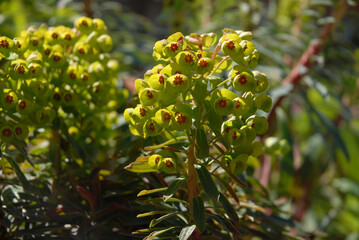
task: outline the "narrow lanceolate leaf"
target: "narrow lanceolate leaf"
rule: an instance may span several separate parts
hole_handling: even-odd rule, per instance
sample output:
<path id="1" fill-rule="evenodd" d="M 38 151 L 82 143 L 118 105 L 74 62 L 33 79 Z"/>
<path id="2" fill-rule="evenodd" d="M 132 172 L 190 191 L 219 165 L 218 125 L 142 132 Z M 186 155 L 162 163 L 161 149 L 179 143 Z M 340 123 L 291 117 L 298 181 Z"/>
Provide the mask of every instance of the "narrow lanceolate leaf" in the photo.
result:
<path id="1" fill-rule="evenodd" d="M 167 190 L 167 187 L 163 187 L 165 188 L 160 188 L 149 190 L 142 190 L 142 191 L 138 193 L 137 197 L 150 194 L 163 191 Z"/>
<path id="2" fill-rule="evenodd" d="M 201 165 L 195 165 L 196 170 L 204 191 L 205 191 L 207 195 L 211 197 L 215 200 L 219 199 L 218 198 L 219 193 L 217 188 L 210 174 L 206 168 L 207 167 L 205 167 Z"/>
<path id="3" fill-rule="evenodd" d="M 151 168 L 148 163 L 148 160 L 149 156 L 145 156 L 147 157 L 139 157 L 135 162 L 131 163 L 127 166 L 126 165 L 125 169 L 132 172 L 141 173 L 156 172 L 157 170 L 158 169 Z"/>
<path id="4" fill-rule="evenodd" d="M 186 182 L 186 179 L 184 178 L 177 178 L 172 182 L 164 193 L 163 196 L 164 202 L 168 201 L 179 188 L 182 184 Z"/>
<path id="5" fill-rule="evenodd" d="M 221 193 L 219 193 L 220 195 L 219 200 L 222 206 L 227 214 L 229 218 L 235 222 L 238 222 L 239 220 L 239 218 L 235 210 L 226 197 Z"/>
<path id="6" fill-rule="evenodd" d="M 181 212 L 173 212 L 168 214 L 167 214 L 160 217 L 156 219 L 153 219 L 150 223 L 149 227 L 151 228 L 153 227 L 164 220 L 177 215 L 181 214 Z"/>
<path id="7" fill-rule="evenodd" d="M 196 227 L 196 225 L 190 225 L 192 226 L 188 226 L 182 229 L 179 236 L 179 240 L 187 240 L 192 234 Z"/>
<path id="8" fill-rule="evenodd" d="M 197 197 L 192 200 L 193 202 L 193 217 L 196 225 L 199 231 L 202 232 L 204 231 L 206 222 L 205 215 L 205 211 L 203 201 L 201 197 Z"/>
<path id="9" fill-rule="evenodd" d="M 200 159 L 204 159 L 209 156 L 209 149 L 207 137 L 205 132 L 203 128 L 203 127 L 197 129 L 197 143 L 198 145 L 196 151 L 196 157 Z"/>
<path id="10" fill-rule="evenodd" d="M 158 236 L 161 235 L 161 234 L 176 228 L 177 227 L 171 227 L 167 228 L 160 230 L 152 232 L 151 234 L 144 238 L 144 240 L 148 240 L 153 239 Z"/>
<path id="11" fill-rule="evenodd" d="M 155 215 L 160 214 L 165 214 L 169 212 L 167 211 L 152 211 L 150 212 L 139 214 L 138 213 L 137 218 L 146 217 Z"/>
<path id="12" fill-rule="evenodd" d="M 2 153 L 2 154 L 9 163 L 13 169 L 17 176 L 17 177 L 25 189 L 25 191 L 27 186 L 28 188 L 29 184 L 29 183 L 22 171 L 20 169 L 18 165 L 10 156 L 11 155 L 5 154 L 7 153 Z"/>

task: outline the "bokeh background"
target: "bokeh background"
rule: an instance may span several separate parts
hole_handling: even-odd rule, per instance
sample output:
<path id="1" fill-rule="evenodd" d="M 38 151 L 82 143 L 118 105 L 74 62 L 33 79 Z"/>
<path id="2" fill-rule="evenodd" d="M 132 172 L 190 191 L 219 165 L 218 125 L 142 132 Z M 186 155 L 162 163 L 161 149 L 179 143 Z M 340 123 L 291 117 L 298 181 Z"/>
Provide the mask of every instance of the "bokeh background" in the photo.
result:
<path id="1" fill-rule="evenodd" d="M 178 31 L 184 34 L 214 32 L 220 36 L 223 28 L 239 29 L 253 32 L 254 42 L 261 55 L 258 70 L 266 73 L 270 81 L 270 94 L 274 100 L 283 98 L 272 114 L 270 135 L 287 140 L 291 148 L 286 154 L 276 153 L 267 154 L 255 166 L 257 170 L 249 174 L 256 176 L 267 189 L 270 198 L 282 210 L 296 221 L 301 231 L 314 233 L 315 239 L 343 239 L 350 240 L 359 239 L 359 48 L 359 2 L 354 0 L 341 1 L 333 0 L 162 0 L 124 0 L 120 1 L 78 0 L 0 0 L 0 35 L 15 37 L 32 25 L 40 26 L 43 22 L 50 26 L 61 25 L 72 26 L 74 19 L 80 16 L 85 16 L 102 18 L 106 23 L 114 43 L 113 55 L 121 62 L 121 71 L 118 80 L 121 85 L 133 92 L 133 81 L 144 74 L 147 69 L 156 64 L 152 57 L 152 50 L 154 42 Z M 300 66 L 300 78 L 296 83 L 283 84 L 283 80 L 293 71 L 302 56 L 315 41 L 321 41 L 322 47 L 316 54 L 309 55 L 312 63 L 309 67 Z"/>

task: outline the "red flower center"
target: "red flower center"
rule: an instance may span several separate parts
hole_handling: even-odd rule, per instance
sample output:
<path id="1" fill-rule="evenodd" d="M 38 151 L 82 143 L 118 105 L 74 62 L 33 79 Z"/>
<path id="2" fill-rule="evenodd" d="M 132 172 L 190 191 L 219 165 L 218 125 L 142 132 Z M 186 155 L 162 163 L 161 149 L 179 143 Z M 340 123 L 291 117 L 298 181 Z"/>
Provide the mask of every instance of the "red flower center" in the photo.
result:
<path id="1" fill-rule="evenodd" d="M 38 45 L 38 40 L 36 39 L 33 40 L 33 45 L 36 46 Z"/>
<path id="2" fill-rule="evenodd" d="M 76 79 L 76 74 L 73 72 L 71 72 L 69 76 L 71 79 Z"/>
<path id="3" fill-rule="evenodd" d="M 53 32 L 51 36 L 53 39 L 57 39 L 58 38 L 58 34 L 55 32 Z"/>
<path id="4" fill-rule="evenodd" d="M 236 109 L 240 108 L 241 105 L 239 100 L 238 99 L 235 107 L 238 108 Z"/>
<path id="5" fill-rule="evenodd" d="M 77 51 L 81 54 L 84 54 L 85 52 L 83 48 L 81 48 Z"/>
<path id="6" fill-rule="evenodd" d="M 11 103 L 13 102 L 13 98 L 15 98 L 11 95 L 7 95 L 6 98 L 6 102 Z"/>
<path id="7" fill-rule="evenodd" d="M 178 49 L 178 44 L 176 43 L 171 43 L 170 49 L 172 50 L 170 51 L 176 52 Z"/>
<path id="8" fill-rule="evenodd" d="M 88 79 L 88 75 L 83 75 L 82 80 L 82 81 L 86 82 Z"/>
<path id="9" fill-rule="evenodd" d="M 167 159 L 165 163 L 166 167 L 171 168 L 175 166 L 173 164 L 172 161 L 168 160 Z"/>
<path id="10" fill-rule="evenodd" d="M 237 137 L 237 132 L 233 132 L 233 134 L 232 139 L 236 139 Z"/>
<path id="11" fill-rule="evenodd" d="M 83 19 L 81 23 L 82 25 L 87 27 L 88 25 L 88 23 L 84 20 Z"/>
<path id="12" fill-rule="evenodd" d="M 159 80 L 160 84 L 164 84 L 164 77 L 161 75 L 160 74 Z"/>
<path id="13" fill-rule="evenodd" d="M 70 34 L 66 34 L 64 39 L 70 41 L 72 39 Z"/>
<path id="14" fill-rule="evenodd" d="M 151 99 L 153 98 L 153 93 L 149 90 L 147 90 L 147 97 Z"/>
<path id="15" fill-rule="evenodd" d="M 23 131 L 22 131 L 21 127 L 16 127 L 15 130 L 16 135 L 21 135 Z"/>
<path id="16" fill-rule="evenodd" d="M 232 41 L 230 41 L 226 43 L 226 47 L 230 50 L 233 50 L 235 47 L 235 43 Z"/>
<path id="17" fill-rule="evenodd" d="M 151 131 L 155 131 L 155 126 L 153 122 L 151 122 L 149 128 Z"/>
<path id="18" fill-rule="evenodd" d="M 180 114 L 176 117 L 176 120 L 178 124 L 185 124 L 186 122 L 186 117 L 184 115 Z"/>
<path id="19" fill-rule="evenodd" d="M 218 104 L 220 108 L 225 108 L 227 104 L 226 100 L 222 99 L 221 99 Z"/>
<path id="20" fill-rule="evenodd" d="M 22 99 L 19 103 L 19 108 L 24 109 L 25 109 L 26 106 L 26 102 L 23 100 Z"/>
<path id="21" fill-rule="evenodd" d="M 174 80 L 175 81 L 173 81 L 175 85 L 182 85 L 184 82 L 182 77 L 177 75 L 177 77 L 176 75 Z"/>
<path id="22" fill-rule="evenodd" d="M 202 68 L 206 68 L 208 64 L 208 62 L 206 60 L 202 59 L 199 63 L 199 67 Z"/>
<path id="23" fill-rule="evenodd" d="M 56 61 L 60 61 L 61 59 L 62 58 L 58 55 L 54 55 L 53 60 Z"/>
<path id="24" fill-rule="evenodd" d="M 49 50 L 51 49 L 47 49 L 44 51 L 45 55 L 49 55 L 51 51 Z"/>
<path id="25" fill-rule="evenodd" d="M 59 93 L 55 93 L 53 96 L 53 99 L 56 101 L 60 101 L 61 97 Z"/>
<path id="26" fill-rule="evenodd" d="M 9 48 L 9 44 L 8 41 L 3 39 L 3 40 L 0 41 L 0 46 L 2 46 L 2 48 Z"/>
<path id="27" fill-rule="evenodd" d="M 2 133 L 3 135 L 3 136 L 7 137 L 11 136 L 11 130 L 9 128 L 5 128 Z"/>
<path id="28" fill-rule="evenodd" d="M 188 63 L 192 63 L 193 61 L 193 56 L 191 54 L 187 54 L 184 59 L 185 59 L 185 62 Z"/>
<path id="29" fill-rule="evenodd" d="M 158 164 L 160 159 L 160 157 L 156 157 L 155 162 L 155 164 Z"/>
<path id="30" fill-rule="evenodd" d="M 66 102 L 68 102 L 72 101 L 72 95 L 69 93 L 67 93 L 64 98 Z"/>
<path id="31" fill-rule="evenodd" d="M 140 110 L 140 115 L 143 117 L 146 115 L 147 111 L 145 108 L 140 108 L 139 112 Z"/>
<path id="32" fill-rule="evenodd" d="M 166 112 L 163 117 L 164 121 L 168 121 L 172 118 L 171 117 L 170 113 Z"/>
<path id="33" fill-rule="evenodd" d="M 243 75 L 241 75 L 238 80 L 238 81 L 241 85 L 245 85 L 247 82 L 247 80 L 245 76 Z"/>
<path id="34" fill-rule="evenodd" d="M 21 65 L 17 67 L 17 70 L 19 74 L 24 74 L 25 73 L 25 69 L 24 66 Z"/>

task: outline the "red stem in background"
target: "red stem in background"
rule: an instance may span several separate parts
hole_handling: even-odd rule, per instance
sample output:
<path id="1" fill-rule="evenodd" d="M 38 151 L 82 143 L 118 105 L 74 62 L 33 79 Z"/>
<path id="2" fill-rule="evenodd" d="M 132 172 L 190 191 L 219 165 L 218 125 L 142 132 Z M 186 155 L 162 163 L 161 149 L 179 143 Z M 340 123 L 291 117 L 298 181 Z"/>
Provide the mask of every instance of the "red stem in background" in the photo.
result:
<path id="1" fill-rule="evenodd" d="M 343 17 L 347 9 L 348 5 L 346 0 L 342 0 L 339 5 L 339 6 L 333 9 L 332 17 L 334 18 L 334 21 L 325 25 L 322 30 L 317 39 L 310 44 L 307 49 L 302 55 L 296 66 L 292 70 L 288 76 L 282 81 L 282 85 L 288 84 L 292 84 L 294 89 L 296 88 L 303 76 L 305 76 L 310 70 L 312 66 L 311 58 L 315 55 L 319 54 L 327 42 L 332 33 L 337 25 Z M 258 170 L 260 181 L 264 186 L 267 186 L 269 179 L 270 174 L 269 174 L 271 167 L 271 163 L 270 158 L 263 158 L 262 164 Z M 285 97 L 289 95 L 283 95 L 274 103 L 271 112 L 269 113 L 268 120 L 269 126 L 270 128 L 268 132 L 270 132 L 274 125 L 275 115 L 276 110 L 281 104 Z M 262 139 L 266 138 L 266 136 L 263 136 Z M 304 71 L 301 69 L 305 68 Z"/>

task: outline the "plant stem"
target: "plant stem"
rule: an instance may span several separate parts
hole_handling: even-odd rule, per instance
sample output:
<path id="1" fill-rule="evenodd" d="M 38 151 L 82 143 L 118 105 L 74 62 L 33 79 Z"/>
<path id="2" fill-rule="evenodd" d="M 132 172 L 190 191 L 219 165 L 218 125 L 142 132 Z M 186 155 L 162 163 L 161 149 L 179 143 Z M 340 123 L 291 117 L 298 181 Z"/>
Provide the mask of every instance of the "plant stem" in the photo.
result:
<path id="1" fill-rule="evenodd" d="M 58 177 L 60 175 L 62 171 L 61 161 L 61 137 L 58 131 L 54 129 L 51 129 L 52 134 L 52 138 L 50 141 L 51 146 L 54 152 L 54 162 L 55 172 Z"/>
<path id="2" fill-rule="evenodd" d="M 192 144 L 189 146 L 189 150 L 187 154 L 188 160 L 188 201 L 189 203 L 191 216 L 193 216 L 193 204 L 192 200 L 199 195 L 197 181 L 198 183 L 198 179 L 196 171 L 194 166 L 196 158 L 195 157 L 194 152 L 194 148 L 195 148 L 194 144 Z"/>
<path id="3" fill-rule="evenodd" d="M 209 77 L 214 74 L 216 70 L 221 66 L 219 65 L 222 65 L 224 61 L 225 61 L 230 57 L 228 56 L 224 57 L 221 61 L 221 62 L 218 63 L 218 64 L 207 77 Z"/>

